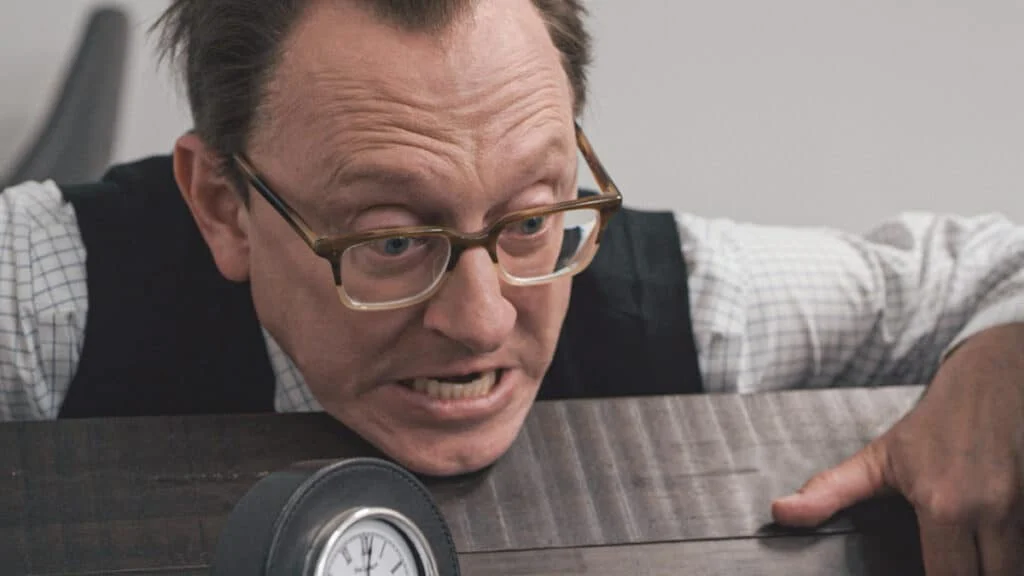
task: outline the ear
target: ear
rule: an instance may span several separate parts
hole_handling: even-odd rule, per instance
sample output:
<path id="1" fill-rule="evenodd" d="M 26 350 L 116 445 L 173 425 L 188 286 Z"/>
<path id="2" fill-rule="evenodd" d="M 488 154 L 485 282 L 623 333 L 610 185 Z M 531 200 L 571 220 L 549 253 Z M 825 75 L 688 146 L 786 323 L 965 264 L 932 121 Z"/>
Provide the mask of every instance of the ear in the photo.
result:
<path id="1" fill-rule="evenodd" d="M 194 133 L 188 133 L 177 140 L 174 151 L 173 164 L 175 179 L 199 229 L 211 251 L 216 264 L 222 275 L 230 280 L 240 282 L 247 280 L 249 276 L 249 216 L 247 206 L 229 178 L 221 171 L 219 156 Z"/>

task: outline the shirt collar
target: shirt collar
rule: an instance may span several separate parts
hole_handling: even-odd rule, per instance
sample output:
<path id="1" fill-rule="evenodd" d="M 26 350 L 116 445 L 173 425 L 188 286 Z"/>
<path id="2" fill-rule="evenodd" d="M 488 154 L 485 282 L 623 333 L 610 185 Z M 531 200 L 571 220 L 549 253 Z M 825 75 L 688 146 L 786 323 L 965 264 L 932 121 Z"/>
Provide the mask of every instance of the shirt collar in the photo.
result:
<path id="1" fill-rule="evenodd" d="M 320 412 L 324 410 L 308 388 L 300 372 L 294 363 L 264 327 L 263 332 L 272 369 L 275 376 L 275 395 L 274 406 L 276 412 Z"/>

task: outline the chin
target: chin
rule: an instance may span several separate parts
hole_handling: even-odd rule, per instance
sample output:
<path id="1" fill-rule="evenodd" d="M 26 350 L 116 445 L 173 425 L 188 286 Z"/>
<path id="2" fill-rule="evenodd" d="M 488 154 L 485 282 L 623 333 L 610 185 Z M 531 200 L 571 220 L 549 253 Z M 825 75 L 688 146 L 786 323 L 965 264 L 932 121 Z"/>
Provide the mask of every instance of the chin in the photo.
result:
<path id="1" fill-rule="evenodd" d="M 435 419 L 414 410 L 403 413 L 393 405 L 397 394 L 399 404 L 403 395 L 409 397 L 407 392 L 400 392 L 394 387 L 379 387 L 375 395 L 358 410 L 352 410 L 353 404 L 344 405 L 347 410 L 331 411 L 330 403 L 323 405 L 332 415 L 380 451 L 388 458 L 417 474 L 436 477 L 455 476 L 479 471 L 493 464 L 505 454 L 517 438 L 533 403 L 538 386 L 521 376 L 504 381 L 507 399 L 499 401 L 504 405 L 490 417 L 475 419 Z"/>
<path id="2" fill-rule="evenodd" d="M 517 438 L 533 403 L 537 387 L 527 380 L 511 380 L 505 381 L 509 397 L 501 410 L 487 418 L 465 421 L 442 421 L 405 414 L 399 416 L 392 410 L 379 409 L 377 418 L 355 418 L 348 426 L 389 458 L 416 474 L 439 477 L 454 476 L 476 472 L 491 466 L 505 454 Z M 381 395 L 379 404 L 390 397 Z"/>
<path id="3" fill-rule="evenodd" d="M 479 471 L 495 463 L 511 446 L 517 437 L 521 426 L 516 426 L 511 429 L 476 435 L 471 432 L 453 433 L 445 438 L 434 438 L 435 442 L 429 442 L 428 435 L 412 436 L 420 441 L 398 446 L 378 446 L 387 456 L 416 474 L 440 477 L 455 476 Z"/>

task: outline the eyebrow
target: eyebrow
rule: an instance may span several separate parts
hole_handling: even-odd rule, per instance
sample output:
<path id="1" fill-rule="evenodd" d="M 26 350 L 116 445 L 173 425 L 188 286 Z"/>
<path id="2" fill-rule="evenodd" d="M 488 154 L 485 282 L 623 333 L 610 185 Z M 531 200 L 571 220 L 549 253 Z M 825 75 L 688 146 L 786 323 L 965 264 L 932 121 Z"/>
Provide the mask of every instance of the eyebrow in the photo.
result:
<path id="1" fill-rule="evenodd" d="M 376 203 L 389 204 L 398 201 L 431 209 L 438 203 L 437 197 L 429 193 L 425 178 L 418 174 L 403 167 L 387 167 L 375 164 L 364 164 L 343 173 L 339 171 L 324 181 L 329 182 L 323 192 L 323 204 L 334 217 L 340 217 L 344 220 L 355 212 Z M 334 222 L 332 226 L 342 225 L 342 222 Z M 353 194 L 353 190 L 362 190 Z M 347 193 L 339 194 L 344 189 Z M 372 190 L 372 194 L 366 190 Z"/>
<path id="2" fill-rule="evenodd" d="M 353 168 L 335 171 L 325 180 L 328 191 L 335 191 L 348 188 L 358 184 L 369 183 L 376 184 L 383 188 L 413 187 L 417 188 L 424 183 L 425 178 L 404 166 L 386 166 L 373 163 L 359 164 Z"/>
<path id="3" fill-rule="evenodd" d="M 351 187 L 357 184 L 376 184 L 378 191 L 400 190 L 412 200 L 418 199 L 429 200 L 429 195 L 423 192 L 428 188 L 427 179 L 420 173 L 403 165 L 385 165 L 377 163 L 361 163 L 348 165 L 344 162 L 329 159 L 324 161 L 325 165 L 335 167 L 323 181 L 324 192 L 328 194 Z M 566 147 L 566 137 L 559 134 L 544 139 L 539 146 L 531 146 L 526 152 L 510 155 L 511 162 L 528 168 L 529 172 L 516 176 L 524 180 L 534 180 L 551 169 L 551 156 L 555 151 L 561 156 Z M 570 152 L 562 161 L 571 161 Z M 335 199 L 328 197 L 328 202 Z"/>

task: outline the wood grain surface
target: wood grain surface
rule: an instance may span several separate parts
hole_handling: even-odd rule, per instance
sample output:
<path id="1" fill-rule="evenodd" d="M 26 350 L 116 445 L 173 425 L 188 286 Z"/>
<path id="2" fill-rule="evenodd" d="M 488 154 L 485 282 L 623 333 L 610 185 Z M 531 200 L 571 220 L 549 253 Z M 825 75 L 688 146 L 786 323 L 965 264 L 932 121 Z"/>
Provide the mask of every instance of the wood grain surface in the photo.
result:
<path id="1" fill-rule="evenodd" d="M 786 392 L 754 395 L 710 395 L 537 403 L 515 445 L 496 465 L 480 473 L 456 478 L 426 480 L 452 528 L 465 574 L 920 574 L 914 516 L 901 499 L 878 500 L 844 513 L 811 533 L 788 532 L 771 524 L 769 501 L 800 486 L 812 473 L 840 462 L 894 423 L 917 400 L 921 387 Z M 199 416 L 0 424 L 0 574 L 206 574 L 221 525 L 237 500 L 261 477 L 297 461 L 379 454 L 333 420 L 321 414 L 301 415 Z"/>

